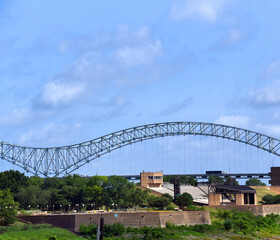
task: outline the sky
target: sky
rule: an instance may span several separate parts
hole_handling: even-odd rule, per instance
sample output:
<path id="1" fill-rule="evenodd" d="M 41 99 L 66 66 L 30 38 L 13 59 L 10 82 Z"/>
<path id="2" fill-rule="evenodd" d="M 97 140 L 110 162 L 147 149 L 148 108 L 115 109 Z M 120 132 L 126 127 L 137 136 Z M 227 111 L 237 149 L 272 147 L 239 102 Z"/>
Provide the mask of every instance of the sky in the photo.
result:
<path id="1" fill-rule="evenodd" d="M 235 0 L 157 0 L 150 1 L 112 0 L 99 1 L 85 0 L 81 1 L 65 0 L 57 1 L 15 0 L 0 0 L 0 140 L 20 145 L 39 147 L 62 146 L 87 141 L 115 131 L 149 123 L 175 121 L 210 122 L 245 128 L 278 138 L 280 138 L 280 33 L 277 25 L 280 21 L 280 2 L 276 0 L 267 1 Z"/>

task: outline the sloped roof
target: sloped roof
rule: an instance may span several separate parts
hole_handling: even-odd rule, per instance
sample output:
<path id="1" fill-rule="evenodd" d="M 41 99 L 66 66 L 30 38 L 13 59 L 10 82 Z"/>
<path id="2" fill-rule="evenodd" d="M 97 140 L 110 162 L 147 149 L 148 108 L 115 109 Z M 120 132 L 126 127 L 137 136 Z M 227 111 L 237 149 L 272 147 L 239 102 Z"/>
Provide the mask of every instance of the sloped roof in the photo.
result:
<path id="1" fill-rule="evenodd" d="M 248 186 L 244 185 L 213 185 L 212 187 L 211 185 L 212 191 L 210 192 L 223 193 L 256 193 L 256 190 Z"/>

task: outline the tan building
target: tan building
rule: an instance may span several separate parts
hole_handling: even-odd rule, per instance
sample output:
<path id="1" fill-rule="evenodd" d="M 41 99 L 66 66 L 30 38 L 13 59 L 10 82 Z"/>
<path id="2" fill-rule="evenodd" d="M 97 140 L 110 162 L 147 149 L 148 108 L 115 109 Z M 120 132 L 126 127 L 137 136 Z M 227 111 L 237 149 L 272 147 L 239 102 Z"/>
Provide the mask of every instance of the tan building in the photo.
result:
<path id="1" fill-rule="evenodd" d="M 163 172 L 144 172 L 144 171 L 140 173 L 140 182 L 142 187 L 147 187 L 158 188 L 162 186 L 163 182 Z"/>

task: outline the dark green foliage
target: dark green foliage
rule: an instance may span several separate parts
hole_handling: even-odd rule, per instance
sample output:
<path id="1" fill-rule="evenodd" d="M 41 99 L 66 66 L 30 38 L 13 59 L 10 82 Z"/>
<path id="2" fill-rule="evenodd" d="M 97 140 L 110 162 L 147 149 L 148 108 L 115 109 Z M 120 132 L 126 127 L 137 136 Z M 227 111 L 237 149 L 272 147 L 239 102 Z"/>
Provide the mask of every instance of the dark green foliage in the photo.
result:
<path id="1" fill-rule="evenodd" d="M 279 194 L 274 196 L 269 194 L 268 194 L 264 196 L 263 195 L 262 201 L 263 203 L 268 204 L 280 204 L 280 196 Z"/>
<path id="2" fill-rule="evenodd" d="M 245 184 L 248 186 L 266 186 L 266 184 L 262 182 L 257 178 L 252 178 L 248 180 L 247 180 Z"/>
<path id="3" fill-rule="evenodd" d="M 196 225 L 188 227 L 191 229 L 191 230 L 196 232 L 203 233 L 210 231 L 212 227 L 210 226 L 212 225 L 203 224 L 199 224 L 201 225 Z"/>
<path id="4" fill-rule="evenodd" d="M 174 228 L 176 225 L 169 221 L 168 220 L 165 224 L 166 228 Z"/>
<path id="5" fill-rule="evenodd" d="M 10 190 L 13 195 L 18 192 L 18 189 L 23 186 L 27 186 L 28 184 L 28 179 L 24 174 L 19 172 L 20 171 L 8 170 L 10 171 L 0 172 L 0 190 L 10 189 Z"/>
<path id="6" fill-rule="evenodd" d="M 170 199 L 169 199 L 165 197 L 158 197 L 154 198 L 152 205 L 152 207 L 154 207 L 162 210 L 163 209 L 168 206 L 171 202 Z"/>
<path id="7" fill-rule="evenodd" d="M 18 202 L 20 202 L 20 207 L 24 209 L 29 209 L 29 206 L 32 206 L 32 208 L 37 208 L 38 205 L 40 208 L 47 205 L 51 197 L 51 191 L 49 190 L 42 190 L 42 188 L 38 185 L 30 185 L 26 187 L 21 187 L 16 195 Z"/>
<path id="8" fill-rule="evenodd" d="M 85 225 L 83 224 L 81 225 L 79 230 L 81 234 L 88 236 L 96 235 L 97 233 L 97 225 L 93 224 Z"/>
<path id="9" fill-rule="evenodd" d="M 107 224 L 104 225 L 104 229 L 103 232 L 105 237 L 120 236 L 121 236 L 124 234 L 126 230 L 123 224 L 117 223 L 115 223 L 111 225 Z M 80 234 L 82 234 L 88 236 L 95 236 L 97 233 L 97 225 L 92 224 L 85 226 L 87 225 L 82 224 L 80 227 Z"/>
<path id="10" fill-rule="evenodd" d="M 18 207 L 18 203 L 14 201 L 13 195 L 11 193 L 9 189 L 0 191 L 0 225 L 5 226 L 6 226 L 15 222 L 16 218 L 17 211 Z"/>
<path id="11" fill-rule="evenodd" d="M 238 181 L 235 178 L 229 177 L 224 178 L 212 175 L 208 178 L 209 183 L 214 183 L 218 185 L 239 185 Z"/>
<path id="12" fill-rule="evenodd" d="M 162 193 L 162 197 L 168 198 L 170 201 L 171 203 L 173 201 L 173 197 L 169 194 L 168 193 L 164 193 L 163 195 Z"/>
<path id="13" fill-rule="evenodd" d="M 180 196 L 176 197 L 176 204 L 181 208 L 183 208 L 193 204 L 193 199 L 191 195 L 187 193 L 184 193 Z"/>
<path id="14" fill-rule="evenodd" d="M 104 235 L 105 237 L 116 236 L 122 236 L 126 229 L 125 228 L 123 224 L 117 223 L 115 223 L 111 225 L 107 224 L 104 225 Z"/>
<path id="15" fill-rule="evenodd" d="M 154 208 L 163 209 L 169 205 L 172 201 L 170 198 L 162 197 L 164 196 L 159 197 L 152 195 L 151 195 L 148 200 L 148 202 L 149 206 Z"/>
<path id="16" fill-rule="evenodd" d="M 223 221 L 223 229 L 229 231 L 231 231 L 235 233 L 250 234 L 254 234 L 254 232 L 266 229 L 265 230 L 272 233 L 280 230 L 280 224 L 279 226 L 280 219 L 279 215 L 272 214 L 268 215 L 265 217 L 259 216 L 255 216 L 250 212 L 242 212 L 223 210 L 219 210 L 215 215 L 217 218 Z"/>
<path id="17" fill-rule="evenodd" d="M 180 183 L 183 184 L 189 184 L 193 186 L 196 186 L 197 182 L 197 181 L 194 177 L 190 176 L 192 177 L 184 176 L 171 175 L 167 176 L 163 176 L 163 181 L 166 182 L 170 182 L 171 180 L 171 179 L 179 177 L 180 179 Z"/>
<path id="18" fill-rule="evenodd" d="M 166 207 L 166 210 L 174 210 L 174 207 L 170 205 Z"/>
<path id="19" fill-rule="evenodd" d="M 144 207 L 148 206 L 149 192 L 136 187 L 134 184 L 122 177 L 116 176 L 105 177 L 103 176 L 94 176 L 89 179 L 76 175 L 70 175 L 64 178 L 48 178 L 44 179 L 39 177 L 27 177 L 19 172 L 13 170 L 0 173 L 0 190 L 10 189 L 14 196 L 15 200 L 19 202 L 22 209 L 36 209 L 52 211 L 64 211 L 77 210 L 75 211 L 98 209 L 101 207 L 105 206 L 109 209 L 125 209 L 138 206 Z M 161 209 L 169 204 L 171 196 L 167 195 L 165 199 L 158 199 L 154 205 Z"/>

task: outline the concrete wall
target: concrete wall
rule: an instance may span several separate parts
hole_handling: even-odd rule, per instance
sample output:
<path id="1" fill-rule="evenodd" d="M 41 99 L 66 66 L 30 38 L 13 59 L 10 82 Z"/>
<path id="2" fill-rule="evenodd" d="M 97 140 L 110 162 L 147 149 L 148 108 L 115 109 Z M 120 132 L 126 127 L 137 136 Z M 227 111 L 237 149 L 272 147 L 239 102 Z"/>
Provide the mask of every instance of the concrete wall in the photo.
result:
<path id="1" fill-rule="evenodd" d="M 244 205 L 244 194 L 242 193 L 234 195 L 236 196 L 236 205 Z"/>
<path id="2" fill-rule="evenodd" d="M 165 227 L 166 222 L 169 221 L 177 225 L 184 225 L 207 224 L 211 224 L 211 221 L 209 211 L 183 211 L 181 212 L 168 211 L 164 212 L 117 212 L 97 214 L 80 214 L 58 215 L 25 216 L 20 216 L 19 218 L 32 223 L 36 224 L 43 223 L 47 223 L 73 231 L 78 232 L 79 228 L 82 223 L 86 225 L 91 224 L 98 224 L 101 216 L 104 217 L 105 224 L 121 223 L 125 226 L 136 227 L 146 226 L 161 227 Z"/>
<path id="3" fill-rule="evenodd" d="M 220 206 L 216 206 L 217 208 L 227 210 L 235 209 L 242 212 L 251 211 L 254 215 L 258 215 L 265 216 L 272 213 L 280 215 L 280 205 L 246 205 L 240 206 L 232 205 L 230 206 L 222 205 Z"/>
<path id="4" fill-rule="evenodd" d="M 213 193 L 209 193 L 208 197 L 209 201 L 208 199 L 209 203 L 209 206 L 217 206 L 221 204 L 221 194 Z"/>
<path id="5" fill-rule="evenodd" d="M 52 215 L 45 215 L 27 216 L 21 216 L 17 217 L 28 222 L 30 222 L 34 224 L 40 224 L 47 223 L 57 227 L 64 228 L 71 231 L 74 231 L 75 227 L 75 215 L 59 215 L 56 214 Z"/>

